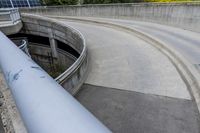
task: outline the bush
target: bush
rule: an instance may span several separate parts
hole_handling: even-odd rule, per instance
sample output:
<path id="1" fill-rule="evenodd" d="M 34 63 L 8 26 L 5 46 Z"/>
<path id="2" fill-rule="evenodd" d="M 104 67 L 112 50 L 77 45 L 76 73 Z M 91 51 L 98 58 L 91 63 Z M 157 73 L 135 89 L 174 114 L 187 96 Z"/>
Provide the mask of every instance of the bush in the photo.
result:
<path id="1" fill-rule="evenodd" d="M 42 3 L 45 5 L 74 5 L 78 4 L 78 0 L 42 0 Z"/>
<path id="2" fill-rule="evenodd" d="M 145 2 L 192 2 L 194 0 L 145 0 Z"/>
<path id="3" fill-rule="evenodd" d="M 103 4 L 116 3 L 132 3 L 139 2 L 143 2 L 143 0 L 84 0 L 84 2 L 82 3 L 87 4 Z"/>

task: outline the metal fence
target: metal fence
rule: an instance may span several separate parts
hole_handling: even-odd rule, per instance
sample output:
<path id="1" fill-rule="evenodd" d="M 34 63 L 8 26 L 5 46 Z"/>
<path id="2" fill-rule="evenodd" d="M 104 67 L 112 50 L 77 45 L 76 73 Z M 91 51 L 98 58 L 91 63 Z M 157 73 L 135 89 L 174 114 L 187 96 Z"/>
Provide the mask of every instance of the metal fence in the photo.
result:
<path id="1" fill-rule="evenodd" d="M 0 22 L 10 22 L 14 24 L 15 23 L 19 21 L 20 21 L 21 17 L 18 9 L 0 9 Z"/>

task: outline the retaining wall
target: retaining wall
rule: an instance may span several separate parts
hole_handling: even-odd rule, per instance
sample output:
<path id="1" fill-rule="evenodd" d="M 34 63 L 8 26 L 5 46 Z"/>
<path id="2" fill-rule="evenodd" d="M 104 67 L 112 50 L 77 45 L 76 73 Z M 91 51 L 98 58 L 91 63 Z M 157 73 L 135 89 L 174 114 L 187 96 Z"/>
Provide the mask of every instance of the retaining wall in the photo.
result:
<path id="1" fill-rule="evenodd" d="M 9 35 L 18 33 L 21 29 L 22 29 L 23 25 L 21 21 L 19 21 L 13 24 L 12 22 L 4 23 L 5 24 L 0 23 L 0 32 L 1 30 L 4 34 Z"/>
<path id="2" fill-rule="evenodd" d="M 60 6 L 44 7 L 28 9 L 25 8 L 21 9 L 21 13 L 22 12 L 45 15 L 66 16 L 77 16 L 98 17 L 114 18 L 127 19 L 132 19 L 136 20 L 153 22 L 163 24 L 174 26 L 194 31 L 199 32 L 200 32 L 200 3 L 196 2 L 198 3 L 170 3 L 166 4 L 158 3 L 150 3 L 128 4 L 115 4 L 97 5 L 93 5 L 71 6 Z"/>
<path id="3" fill-rule="evenodd" d="M 71 54 L 64 50 L 57 48 L 58 56 L 58 58 L 56 58 L 52 57 L 52 51 L 50 47 L 51 46 L 41 45 L 43 44 L 30 43 L 29 41 L 29 51 L 31 55 L 31 58 L 49 74 L 54 78 L 55 78 L 65 71 L 68 68 L 78 59 Z"/>
<path id="4" fill-rule="evenodd" d="M 64 88 L 72 94 L 75 94 L 79 89 L 85 78 L 87 69 L 87 62 L 88 64 L 87 58 L 87 54 L 85 40 L 81 33 L 65 24 L 61 23 L 58 22 L 52 19 L 36 15 L 24 14 L 22 15 L 23 29 L 19 32 L 21 33 L 34 35 L 46 37 L 50 37 L 64 43 L 68 45 L 78 52 L 80 56 L 77 59 L 67 70 L 58 77 L 56 79 Z"/>

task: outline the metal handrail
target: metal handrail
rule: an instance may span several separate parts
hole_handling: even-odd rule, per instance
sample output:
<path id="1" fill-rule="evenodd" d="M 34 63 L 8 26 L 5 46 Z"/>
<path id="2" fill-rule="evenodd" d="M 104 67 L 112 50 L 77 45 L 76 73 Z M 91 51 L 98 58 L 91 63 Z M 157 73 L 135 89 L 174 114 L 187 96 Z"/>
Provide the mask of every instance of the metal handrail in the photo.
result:
<path id="1" fill-rule="evenodd" d="M 3 20 L 6 21 L 11 21 L 13 24 L 21 20 L 21 17 L 18 9 L 16 8 L 12 9 L 1 9 L 0 12 L 0 16 L 4 16 L 10 18 L 7 20 Z"/>
<path id="2" fill-rule="evenodd" d="M 23 120 L 29 133 L 110 133 L 112 132 L 108 129 L 100 122 L 89 112 L 79 103 L 53 79 L 40 67 L 29 57 L 23 52 L 11 41 L 0 31 L 0 47 L 0 66 L 6 79 L 6 81 L 11 91 L 16 104 Z"/>
<path id="3" fill-rule="evenodd" d="M 20 20 L 20 14 L 18 10 L 19 9 L 13 9 L 11 10 L 10 11 L 10 17 L 13 23 L 14 23 Z"/>

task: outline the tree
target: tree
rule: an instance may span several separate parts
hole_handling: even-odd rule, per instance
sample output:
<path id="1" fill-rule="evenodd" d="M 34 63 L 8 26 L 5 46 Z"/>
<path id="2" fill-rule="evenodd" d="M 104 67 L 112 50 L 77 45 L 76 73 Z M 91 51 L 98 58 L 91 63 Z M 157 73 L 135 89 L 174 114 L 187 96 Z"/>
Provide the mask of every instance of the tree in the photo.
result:
<path id="1" fill-rule="evenodd" d="M 42 0 L 42 3 L 45 5 L 74 5 L 78 4 L 78 1 L 80 0 Z"/>
<path id="2" fill-rule="evenodd" d="M 143 2 L 143 0 L 84 0 L 84 4 L 102 4 L 115 3 L 130 3 L 139 2 Z"/>
<path id="3" fill-rule="evenodd" d="M 145 0 L 145 2 L 190 2 L 194 0 L 192 0 Z"/>

